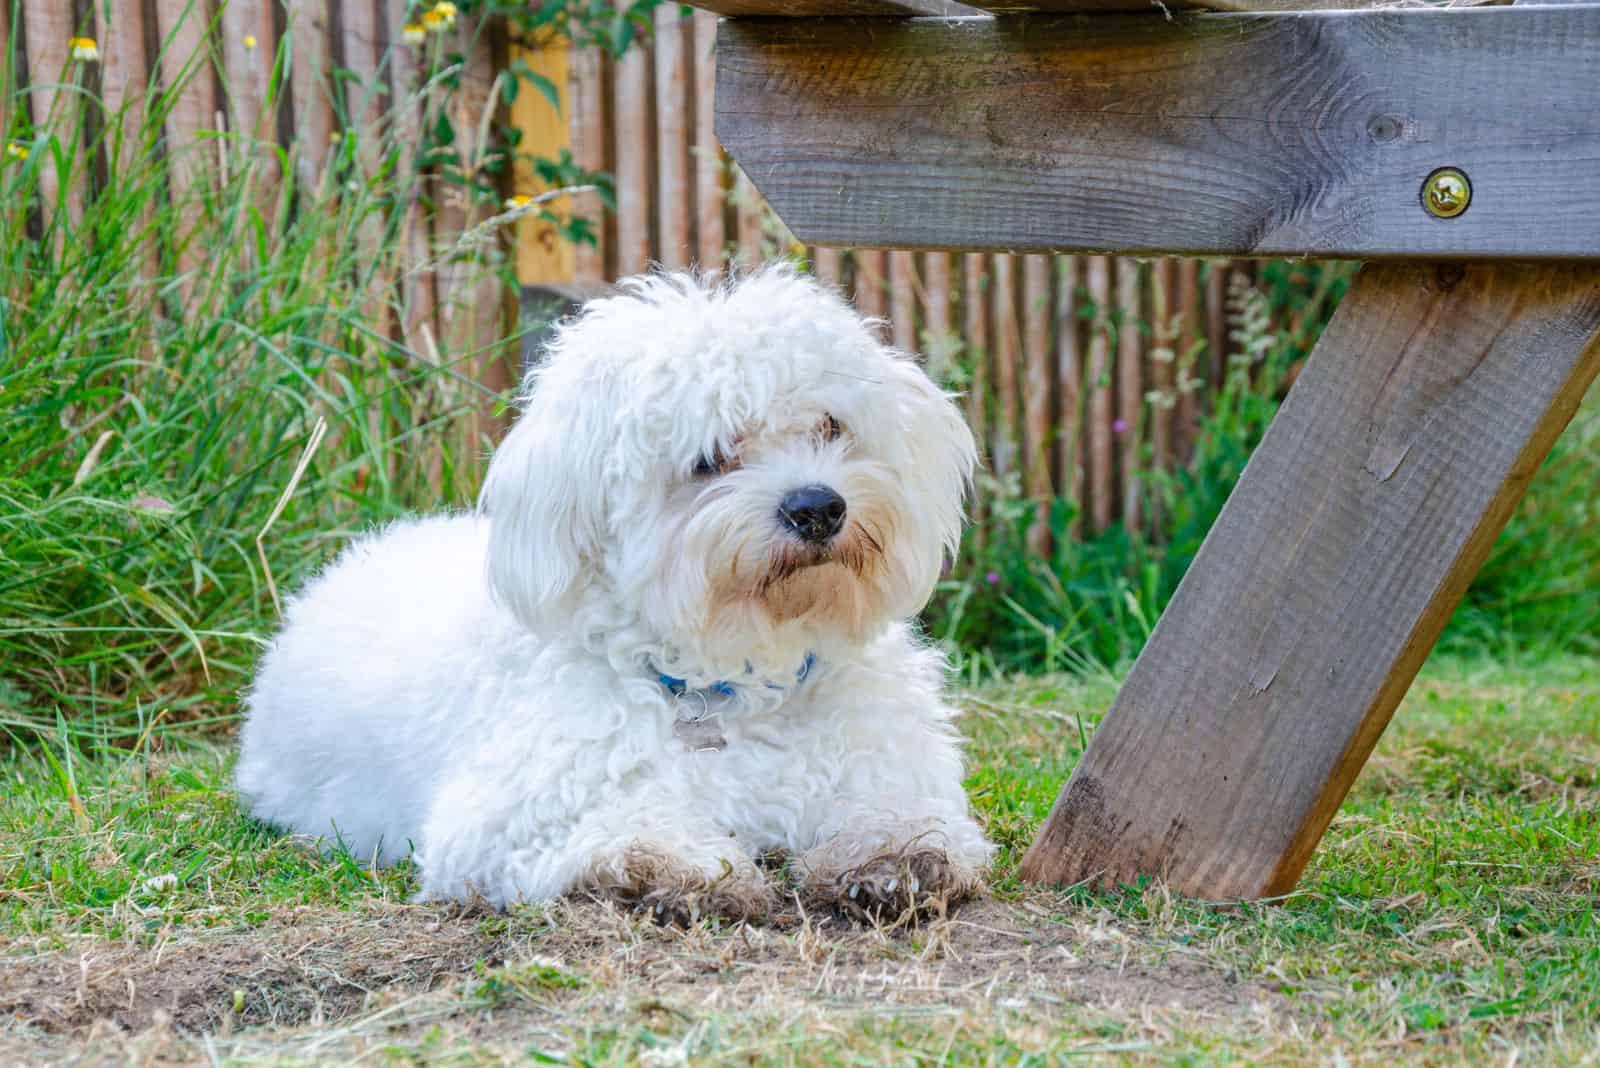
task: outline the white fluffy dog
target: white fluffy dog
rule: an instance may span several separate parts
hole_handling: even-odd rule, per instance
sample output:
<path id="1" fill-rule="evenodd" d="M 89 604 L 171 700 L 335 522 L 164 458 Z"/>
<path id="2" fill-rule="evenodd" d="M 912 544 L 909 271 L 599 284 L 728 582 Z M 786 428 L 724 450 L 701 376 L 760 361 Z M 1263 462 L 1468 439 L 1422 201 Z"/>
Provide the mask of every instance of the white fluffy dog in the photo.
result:
<path id="1" fill-rule="evenodd" d="M 398 523 L 350 547 L 296 599 L 249 695 L 236 784 L 258 818 L 389 862 L 415 851 L 424 899 L 482 897 L 497 905 L 588 890 L 672 915 L 760 916 L 775 898 L 756 858 L 782 850 L 807 900 L 887 913 L 973 893 L 992 850 L 969 813 L 952 710 L 941 700 L 941 658 L 920 646 L 906 622 L 924 606 L 958 537 L 976 448 L 955 404 L 908 357 L 880 346 L 867 324 L 834 295 L 789 270 L 772 269 L 720 288 L 683 275 L 634 279 L 559 329 L 527 393 L 525 411 L 492 460 L 478 513 Z"/>

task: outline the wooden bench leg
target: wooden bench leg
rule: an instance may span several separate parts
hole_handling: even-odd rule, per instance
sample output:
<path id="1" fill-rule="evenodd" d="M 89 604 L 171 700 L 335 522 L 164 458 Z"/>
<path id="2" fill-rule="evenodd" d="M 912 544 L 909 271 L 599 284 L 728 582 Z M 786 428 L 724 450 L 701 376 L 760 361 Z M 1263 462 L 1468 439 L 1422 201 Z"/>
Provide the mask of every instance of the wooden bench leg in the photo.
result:
<path id="1" fill-rule="evenodd" d="M 1543 458 L 1572 417 L 1600 364 L 1600 267 L 1399 264 L 1365 267 L 1317 347 L 1025 859 L 1021 875 L 1035 883 L 1124 882 L 1142 874 L 1162 877 L 1183 893 L 1209 900 L 1280 895 L 1292 889 L 1337 808 Z"/>

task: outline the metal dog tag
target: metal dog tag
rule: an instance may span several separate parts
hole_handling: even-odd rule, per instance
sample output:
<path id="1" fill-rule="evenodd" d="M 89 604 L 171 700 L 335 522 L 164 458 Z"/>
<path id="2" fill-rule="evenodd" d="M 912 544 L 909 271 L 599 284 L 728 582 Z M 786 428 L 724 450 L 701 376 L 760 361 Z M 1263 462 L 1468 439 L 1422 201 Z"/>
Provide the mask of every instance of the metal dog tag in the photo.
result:
<path id="1" fill-rule="evenodd" d="M 717 752 L 725 748 L 727 741 L 721 729 L 720 714 L 712 713 L 695 719 L 678 718 L 674 725 L 674 733 L 691 752 Z"/>

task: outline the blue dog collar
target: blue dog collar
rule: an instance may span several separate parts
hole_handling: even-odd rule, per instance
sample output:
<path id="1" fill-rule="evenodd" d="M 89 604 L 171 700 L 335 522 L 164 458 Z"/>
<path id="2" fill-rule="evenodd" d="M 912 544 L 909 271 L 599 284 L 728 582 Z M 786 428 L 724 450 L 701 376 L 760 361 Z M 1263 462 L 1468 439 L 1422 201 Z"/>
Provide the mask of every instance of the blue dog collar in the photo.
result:
<path id="1" fill-rule="evenodd" d="M 726 681 L 716 681 L 703 690 L 690 690 L 685 679 L 658 672 L 658 682 L 674 697 L 681 697 L 691 693 L 699 693 L 731 698 L 737 695 L 737 687 L 733 683 Z M 803 683 L 815 667 L 817 658 L 814 653 L 808 653 L 796 674 L 795 685 Z M 782 690 L 787 688 L 768 681 L 767 687 L 774 690 Z"/>

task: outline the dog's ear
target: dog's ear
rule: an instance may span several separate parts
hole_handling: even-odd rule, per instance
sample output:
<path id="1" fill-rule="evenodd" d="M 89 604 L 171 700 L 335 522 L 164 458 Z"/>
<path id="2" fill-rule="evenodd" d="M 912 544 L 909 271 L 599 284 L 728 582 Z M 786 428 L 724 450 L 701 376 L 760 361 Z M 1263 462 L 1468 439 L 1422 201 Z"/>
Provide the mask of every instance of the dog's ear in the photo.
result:
<path id="1" fill-rule="evenodd" d="M 528 627 L 538 630 L 566 616 L 591 578 L 600 541 L 602 456 L 594 450 L 599 430 L 584 426 L 588 406 L 577 392 L 551 382 L 532 389 L 524 412 L 493 456 L 478 504 L 490 521 L 488 575 L 492 593 Z"/>

